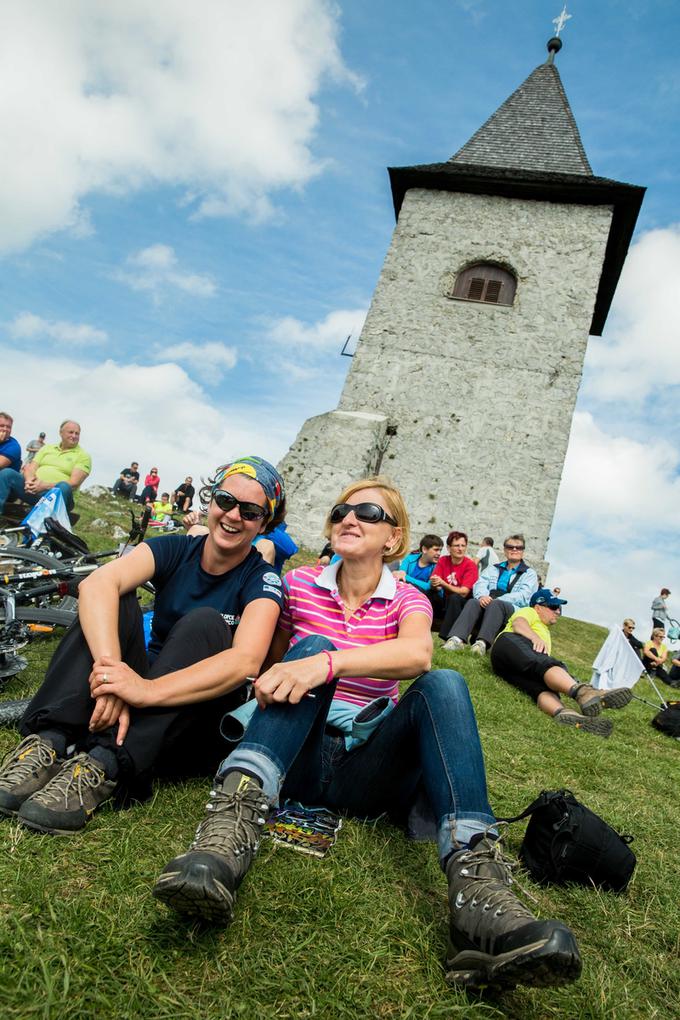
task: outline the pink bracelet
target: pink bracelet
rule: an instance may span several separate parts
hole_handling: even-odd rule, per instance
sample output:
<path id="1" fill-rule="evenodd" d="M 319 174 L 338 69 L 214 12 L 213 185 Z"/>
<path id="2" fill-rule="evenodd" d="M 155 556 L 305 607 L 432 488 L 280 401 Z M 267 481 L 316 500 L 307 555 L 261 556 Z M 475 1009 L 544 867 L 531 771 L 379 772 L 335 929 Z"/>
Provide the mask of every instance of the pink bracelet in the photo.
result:
<path id="1" fill-rule="evenodd" d="M 324 649 L 323 654 L 327 656 L 328 660 L 328 671 L 325 683 L 331 683 L 334 679 L 334 670 L 332 658 L 330 652 Z"/>

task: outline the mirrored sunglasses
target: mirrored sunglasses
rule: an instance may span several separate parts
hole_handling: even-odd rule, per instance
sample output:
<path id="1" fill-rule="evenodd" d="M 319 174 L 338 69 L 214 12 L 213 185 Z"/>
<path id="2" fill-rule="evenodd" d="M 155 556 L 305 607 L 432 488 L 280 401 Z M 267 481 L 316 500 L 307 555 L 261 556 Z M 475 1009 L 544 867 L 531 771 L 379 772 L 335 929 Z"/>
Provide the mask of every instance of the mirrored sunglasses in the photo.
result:
<path id="1" fill-rule="evenodd" d="M 398 526 L 396 520 L 392 517 L 379 505 L 371 502 L 366 502 L 357 504 L 344 503 L 335 505 L 330 512 L 330 521 L 333 525 L 343 520 L 349 513 L 354 512 L 356 519 L 364 523 L 376 524 L 384 521 L 395 527 Z"/>

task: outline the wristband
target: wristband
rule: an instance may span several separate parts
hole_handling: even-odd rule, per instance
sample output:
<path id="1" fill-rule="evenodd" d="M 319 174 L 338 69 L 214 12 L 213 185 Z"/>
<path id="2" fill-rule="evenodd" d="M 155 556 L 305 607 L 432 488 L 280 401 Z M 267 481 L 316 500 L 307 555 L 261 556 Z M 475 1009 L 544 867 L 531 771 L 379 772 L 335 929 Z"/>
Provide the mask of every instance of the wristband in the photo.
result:
<path id="1" fill-rule="evenodd" d="M 334 670 L 332 658 L 330 652 L 324 649 L 322 653 L 327 656 L 328 660 L 328 671 L 325 683 L 331 683 L 334 679 Z"/>

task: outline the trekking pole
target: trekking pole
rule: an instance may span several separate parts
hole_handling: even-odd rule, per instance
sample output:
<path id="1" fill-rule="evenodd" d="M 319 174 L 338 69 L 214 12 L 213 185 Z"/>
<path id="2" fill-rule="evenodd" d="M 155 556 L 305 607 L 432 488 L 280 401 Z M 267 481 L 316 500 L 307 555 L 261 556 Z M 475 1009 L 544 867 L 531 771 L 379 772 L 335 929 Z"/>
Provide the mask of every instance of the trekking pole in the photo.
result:
<path id="1" fill-rule="evenodd" d="M 632 698 L 653 708 L 656 710 L 661 709 L 668 706 L 663 704 L 657 705 L 648 700 L 633 694 Z"/>
<path id="2" fill-rule="evenodd" d="M 663 708 L 668 708 L 668 704 L 663 697 L 660 692 L 656 685 L 652 676 L 648 674 L 649 681 L 660 700 L 662 704 Z"/>

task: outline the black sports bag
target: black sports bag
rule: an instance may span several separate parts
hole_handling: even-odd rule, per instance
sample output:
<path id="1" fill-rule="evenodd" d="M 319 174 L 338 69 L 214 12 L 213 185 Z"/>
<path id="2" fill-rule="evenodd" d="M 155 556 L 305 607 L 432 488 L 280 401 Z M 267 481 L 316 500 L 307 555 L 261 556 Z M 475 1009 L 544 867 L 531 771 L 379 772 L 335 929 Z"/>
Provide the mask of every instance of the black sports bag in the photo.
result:
<path id="1" fill-rule="evenodd" d="M 652 720 L 652 726 L 664 733 L 676 739 L 680 740 L 680 702 L 673 701 L 668 703 L 666 708 L 659 712 Z"/>
<path id="2" fill-rule="evenodd" d="M 599 816 L 577 800 L 569 790 L 543 791 L 521 815 L 502 820 L 512 822 L 531 816 L 519 854 L 534 880 L 541 883 L 594 885 L 606 890 L 621 892 L 625 890 L 632 876 L 636 863 L 635 855 L 628 845 L 634 837 L 628 835 L 621 835 Z"/>

